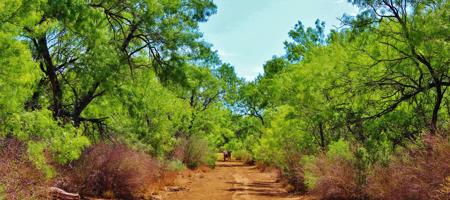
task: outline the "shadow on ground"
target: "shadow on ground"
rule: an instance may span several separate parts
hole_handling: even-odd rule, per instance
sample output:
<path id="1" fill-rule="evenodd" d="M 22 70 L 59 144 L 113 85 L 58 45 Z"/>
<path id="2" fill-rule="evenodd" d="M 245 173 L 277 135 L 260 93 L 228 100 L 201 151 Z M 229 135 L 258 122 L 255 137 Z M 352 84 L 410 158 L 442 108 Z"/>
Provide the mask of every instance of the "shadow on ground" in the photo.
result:
<path id="1" fill-rule="evenodd" d="M 248 166 L 243 164 L 242 163 L 232 162 L 219 162 L 217 163 L 216 163 L 215 167 L 239 167 Z"/>
<path id="2" fill-rule="evenodd" d="M 234 192 L 241 192 L 247 195 L 256 196 L 275 197 L 280 198 L 284 198 L 289 197 L 292 195 L 290 193 L 280 190 L 274 190 L 274 184 L 276 184 L 276 182 L 269 182 L 259 181 L 247 184 L 240 183 L 235 181 L 229 181 L 231 182 L 226 182 L 226 183 L 231 185 L 229 189 L 225 190 L 227 191 Z"/>

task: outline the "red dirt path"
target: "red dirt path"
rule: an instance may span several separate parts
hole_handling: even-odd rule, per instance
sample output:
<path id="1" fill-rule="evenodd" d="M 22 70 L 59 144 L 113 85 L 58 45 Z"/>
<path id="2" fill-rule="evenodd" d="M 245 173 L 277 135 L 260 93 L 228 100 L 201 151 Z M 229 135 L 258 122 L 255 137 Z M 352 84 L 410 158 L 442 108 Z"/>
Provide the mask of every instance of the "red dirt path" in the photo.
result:
<path id="1" fill-rule="evenodd" d="M 215 169 L 203 173 L 199 172 L 190 176 L 181 176 L 176 179 L 172 189 L 177 190 L 182 189 L 179 191 L 168 191 L 161 193 L 162 199 L 179 200 L 307 200 L 310 198 L 297 196 L 288 193 L 283 189 L 282 184 L 276 181 L 276 174 L 272 172 L 262 172 L 253 166 L 246 166 L 238 162 L 218 162 Z"/>

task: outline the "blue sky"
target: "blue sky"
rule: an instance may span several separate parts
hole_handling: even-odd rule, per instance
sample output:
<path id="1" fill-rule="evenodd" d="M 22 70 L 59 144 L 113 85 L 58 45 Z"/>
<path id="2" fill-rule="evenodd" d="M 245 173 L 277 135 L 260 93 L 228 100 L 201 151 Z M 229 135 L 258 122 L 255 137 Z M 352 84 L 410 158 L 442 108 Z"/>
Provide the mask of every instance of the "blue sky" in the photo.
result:
<path id="1" fill-rule="evenodd" d="M 305 26 L 313 26 L 316 19 L 325 20 L 327 30 L 340 24 L 337 18 L 342 16 L 345 13 L 353 15 L 357 13 L 357 9 L 347 2 L 347 0 L 213 0 L 218 7 L 217 14 L 213 15 L 207 22 L 200 25 L 200 29 L 204 34 L 204 38 L 209 42 L 213 44 L 213 49 L 217 50 L 222 60 L 235 66 L 236 71 L 239 76 L 251 80 L 255 78 L 258 74 L 263 72 L 263 64 L 274 55 L 282 55 L 284 51 L 283 46 L 283 41 L 288 40 L 288 33 L 300 19 Z"/>

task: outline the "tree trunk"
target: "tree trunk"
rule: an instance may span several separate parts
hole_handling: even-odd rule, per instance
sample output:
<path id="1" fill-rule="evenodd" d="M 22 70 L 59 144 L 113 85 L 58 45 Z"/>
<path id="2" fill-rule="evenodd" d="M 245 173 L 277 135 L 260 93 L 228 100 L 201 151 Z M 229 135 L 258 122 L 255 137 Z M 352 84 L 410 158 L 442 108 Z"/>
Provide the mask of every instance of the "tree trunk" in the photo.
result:
<path id="1" fill-rule="evenodd" d="M 265 122 L 263 116 L 259 114 L 257 116 L 260 120 L 263 126 L 265 126 Z"/>
<path id="2" fill-rule="evenodd" d="M 53 98 L 52 101 L 53 101 L 51 109 L 52 109 L 54 118 L 57 119 L 55 118 L 61 117 L 62 113 L 62 92 L 59 80 L 56 73 L 56 69 L 52 60 L 47 44 L 46 36 L 43 36 L 37 40 L 38 49 L 40 57 L 42 58 L 45 65 L 45 67 L 43 71 L 49 79 L 52 91 Z"/>
<path id="3" fill-rule="evenodd" d="M 93 99 L 104 94 L 104 90 L 98 93 L 96 93 L 97 90 L 100 85 L 100 81 L 95 81 L 97 82 L 94 82 L 91 88 L 87 93 L 77 99 L 75 99 L 75 104 L 73 109 L 72 116 L 71 116 L 75 126 L 78 128 L 81 122 L 81 114 L 86 107 L 91 103 Z"/>
<path id="4" fill-rule="evenodd" d="M 439 85 L 437 86 L 436 87 L 436 95 L 435 102 L 432 115 L 432 119 L 430 125 L 430 129 L 432 134 L 434 134 L 436 133 L 438 129 L 437 124 L 438 120 L 438 116 L 439 112 L 443 97 L 442 87 Z"/>
<path id="5" fill-rule="evenodd" d="M 41 105 L 39 103 L 39 99 L 42 93 L 43 88 L 46 82 L 46 79 L 44 78 L 42 78 L 39 82 L 37 86 L 35 92 L 34 90 L 33 94 L 30 99 L 25 102 L 25 109 L 28 111 L 32 111 L 36 110 L 41 109 Z"/>
<path id="6" fill-rule="evenodd" d="M 325 137 L 323 127 L 323 123 L 320 123 L 319 126 L 320 141 L 320 145 L 322 149 L 325 149 L 326 148 Z"/>

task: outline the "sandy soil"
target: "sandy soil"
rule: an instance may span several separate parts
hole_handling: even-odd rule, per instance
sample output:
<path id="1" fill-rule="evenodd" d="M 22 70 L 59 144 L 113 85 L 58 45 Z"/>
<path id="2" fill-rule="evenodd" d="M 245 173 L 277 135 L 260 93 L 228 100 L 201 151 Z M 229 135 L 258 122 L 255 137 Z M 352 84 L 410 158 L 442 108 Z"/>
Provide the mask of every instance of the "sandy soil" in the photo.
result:
<path id="1" fill-rule="evenodd" d="M 262 172 L 253 166 L 246 166 L 238 162 L 218 162 L 215 169 L 210 171 L 194 173 L 187 176 L 179 176 L 176 180 L 173 186 L 168 187 L 166 192 L 161 193 L 161 199 L 176 200 L 305 200 L 309 198 L 291 195 L 284 190 L 281 184 L 276 181 L 276 174 L 272 172 Z"/>

